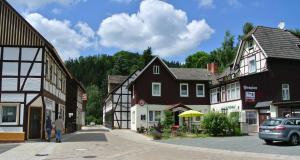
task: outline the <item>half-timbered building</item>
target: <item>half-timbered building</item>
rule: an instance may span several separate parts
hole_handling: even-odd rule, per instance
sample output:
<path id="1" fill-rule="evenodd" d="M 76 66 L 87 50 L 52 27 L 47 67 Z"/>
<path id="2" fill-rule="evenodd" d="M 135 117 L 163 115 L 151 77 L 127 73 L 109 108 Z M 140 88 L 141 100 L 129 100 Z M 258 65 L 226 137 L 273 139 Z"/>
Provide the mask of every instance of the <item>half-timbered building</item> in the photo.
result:
<path id="1" fill-rule="evenodd" d="M 131 117 L 130 111 L 131 107 L 131 91 L 128 90 L 128 86 L 131 82 L 137 75 L 139 71 L 137 71 L 132 74 L 128 76 L 110 75 L 108 77 L 108 96 L 106 97 L 103 109 L 103 123 L 106 127 L 113 128 L 117 128 L 122 129 L 120 128 L 130 129 L 131 127 L 130 119 Z"/>
<path id="2" fill-rule="evenodd" d="M 266 118 L 271 117 L 300 116 L 300 94 L 298 90 L 300 77 L 300 38 L 296 36 L 287 30 L 281 29 L 258 26 L 251 31 L 242 41 L 238 50 L 234 63 L 222 74 L 218 78 L 217 83 L 211 87 L 211 109 L 216 111 L 231 112 L 237 111 L 242 112 L 243 117 L 246 117 L 242 121 L 246 122 L 249 131 L 258 131 L 258 127 Z"/>
<path id="3" fill-rule="evenodd" d="M 65 120 L 66 112 L 66 79 L 72 77 L 64 65 L 55 48 L 35 29 L 31 25 L 5 0 L 0 0 L 0 88 L 0 140 L 9 141 L 21 141 L 29 139 L 43 138 L 45 134 L 44 127 L 46 117 L 49 116 L 53 121 L 60 116 Z"/>

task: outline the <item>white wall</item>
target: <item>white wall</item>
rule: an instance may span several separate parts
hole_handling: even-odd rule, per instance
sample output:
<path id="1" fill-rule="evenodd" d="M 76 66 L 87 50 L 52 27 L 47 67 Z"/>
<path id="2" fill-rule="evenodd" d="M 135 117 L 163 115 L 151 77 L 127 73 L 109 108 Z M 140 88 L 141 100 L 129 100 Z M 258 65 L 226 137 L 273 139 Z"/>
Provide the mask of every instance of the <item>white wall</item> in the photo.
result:
<path id="1" fill-rule="evenodd" d="M 211 107 L 211 111 L 221 112 L 223 110 L 221 109 L 225 109 L 227 108 L 228 113 L 233 112 L 240 112 L 242 109 L 242 100 L 236 100 L 238 101 L 224 102 L 226 103 L 212 104 Z"/>
<path id="2" fill-rule="evenodd" d="M 149 122 L 149 111 L 161 111 L 161 120 L 165 119 L 164 118 L 164 111 L 170 107 L 172 106 L 168 105 L 160 105 L 150 104 L 146 104 L 143 106 L 138 105 L 131 107 L 131 119 L 135 119 L 135 123 L 131 120 L 131 129 L 136 131 L 137 129 L 138 128 L 143 127 L 148 128 L 152 126 L 157 124 L 157 122 Z M 208 105 L 185 105 L 188 107 L 194 110 L 200 111 L 203 113 L 208 113 L 210 110 L 210 106 Z M 146 115 L 146 119 L 145 120 L 141 120 L 141 115 Z M 133 113 L 133 112 L 135 111 L 135 117 Z"/>

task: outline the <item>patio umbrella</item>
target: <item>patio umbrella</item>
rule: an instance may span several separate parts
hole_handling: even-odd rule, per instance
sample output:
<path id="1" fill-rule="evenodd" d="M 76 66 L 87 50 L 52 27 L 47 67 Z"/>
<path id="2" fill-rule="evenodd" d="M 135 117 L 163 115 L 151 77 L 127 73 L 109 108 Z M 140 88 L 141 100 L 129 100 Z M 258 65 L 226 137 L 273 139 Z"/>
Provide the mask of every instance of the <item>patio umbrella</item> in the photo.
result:
<path id="1" fill-rule="evenodd" d="M 189 110 L 184 112 L 180 114 L 179 113 L 179 117 L 180 117 L 184 118 L 182 117 L 186 118 L 197 117 L 204 115 L 204 114 L 198 111 L 193 110 Z"/>
<path id="2" fill-rule="evenodd" d="M 204 115 L 204 114 L 198 111 L 193 110 L 190 110 L 186 111 L 178 115 L 179 117 L 184 118 L 188 118 L 189 127 L 188 125 L 189 131 L 191 129 L 190 126 L 191 125 L 189 119 L 190 118 L 195 117 L 199 117 L 203 115 Z"/>

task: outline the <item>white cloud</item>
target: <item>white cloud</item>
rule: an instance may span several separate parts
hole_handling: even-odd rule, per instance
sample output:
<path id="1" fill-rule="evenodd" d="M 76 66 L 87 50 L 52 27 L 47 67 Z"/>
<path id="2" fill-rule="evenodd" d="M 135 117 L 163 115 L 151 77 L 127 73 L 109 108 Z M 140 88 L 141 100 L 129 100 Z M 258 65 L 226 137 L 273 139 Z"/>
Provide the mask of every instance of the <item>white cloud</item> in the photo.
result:
<path id="1" fill-rule="evenodd" d="M 75 58 L 80 56 L 80 51 L 81 51 L 90 47 L 93 46 L 93 43 L 88 35 L 90 35 L 90 33 L 84 34 L 86 30 L 82 30 L 82 28 L 89 28 L 89 26 L 85 23 L 80 22 L 76 25 L 81 26 L 85 26 L 83 27 L 78 27 L 81 29 L 79 32 L 72 28 L 72 27 L 69 21 L 62 21 L 55 19 L 48 19 L 38 13 L 31 13 L 25 15 L 26 20 L 32 25 L 48 40 L 52 43 L 64 61 L 70 58 Z"/>
<path id="2" fill-rule="evenodd" d="M 78 22 L 75 27 L 78 28 L 78 29 L 83 36 L 84 34 L 84 36 L 89 38 L 93 38 L 95 34 L 94 30 L 85 22 Z"/>
<path id="3" fill-rule="evenodd" d="M 81 1 L 87 1 L 85 0 L 7 0 L 13 4 L 23 6 L 30 10 L 35 9 L 46 6 L 47 4 L 56 3 L 62 5 L 69 5 L 77 3 Z"/>
<path id="4" fill-rule="evenodd" d="M 198 3 L 200 7 L 207 8 L 215 8 L 214 0 L 198 0 Z"/>
<path id="5" fill-rule="evenodd" d="M 168 56 L 181 54 L 195 48 L 205 40 L 209 39 L 214 30 L 208 25 L 204 19 L 200 20 L 194 20 L 188 24 L 188 19 L 186 14 L 184 11 L 176 9 L 171 5 L 165 2 L 157 0 L 146 0 L 141 2 L 138 13 L 130 15 L 126 13 L 116 14 L 103 20 L 101 23 L 97 33 L 100 37 L 100 42 L 102 46 L 109 47 L 114 47 L 126 50 L 135 51 L 142 51 L 149 46 L 153 48 L 153 53 L 164 57 Z"/>

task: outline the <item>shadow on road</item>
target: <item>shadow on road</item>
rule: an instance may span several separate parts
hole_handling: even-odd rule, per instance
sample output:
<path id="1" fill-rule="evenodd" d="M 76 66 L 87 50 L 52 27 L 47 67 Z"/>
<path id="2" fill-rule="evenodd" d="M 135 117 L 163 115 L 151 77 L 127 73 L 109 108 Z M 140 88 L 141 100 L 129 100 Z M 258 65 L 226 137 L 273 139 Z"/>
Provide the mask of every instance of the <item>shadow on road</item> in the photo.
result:
<path id="1" fill-rule="evenodd" d="M 100 141 L 106 142 L 107 140 L 107 139 L 104 133 L 79 133 L 75 135 L 70 138 L 71 139 L 66 140 L 66 142 L 82 142 L 95 141 L 99 142 Z"/>

